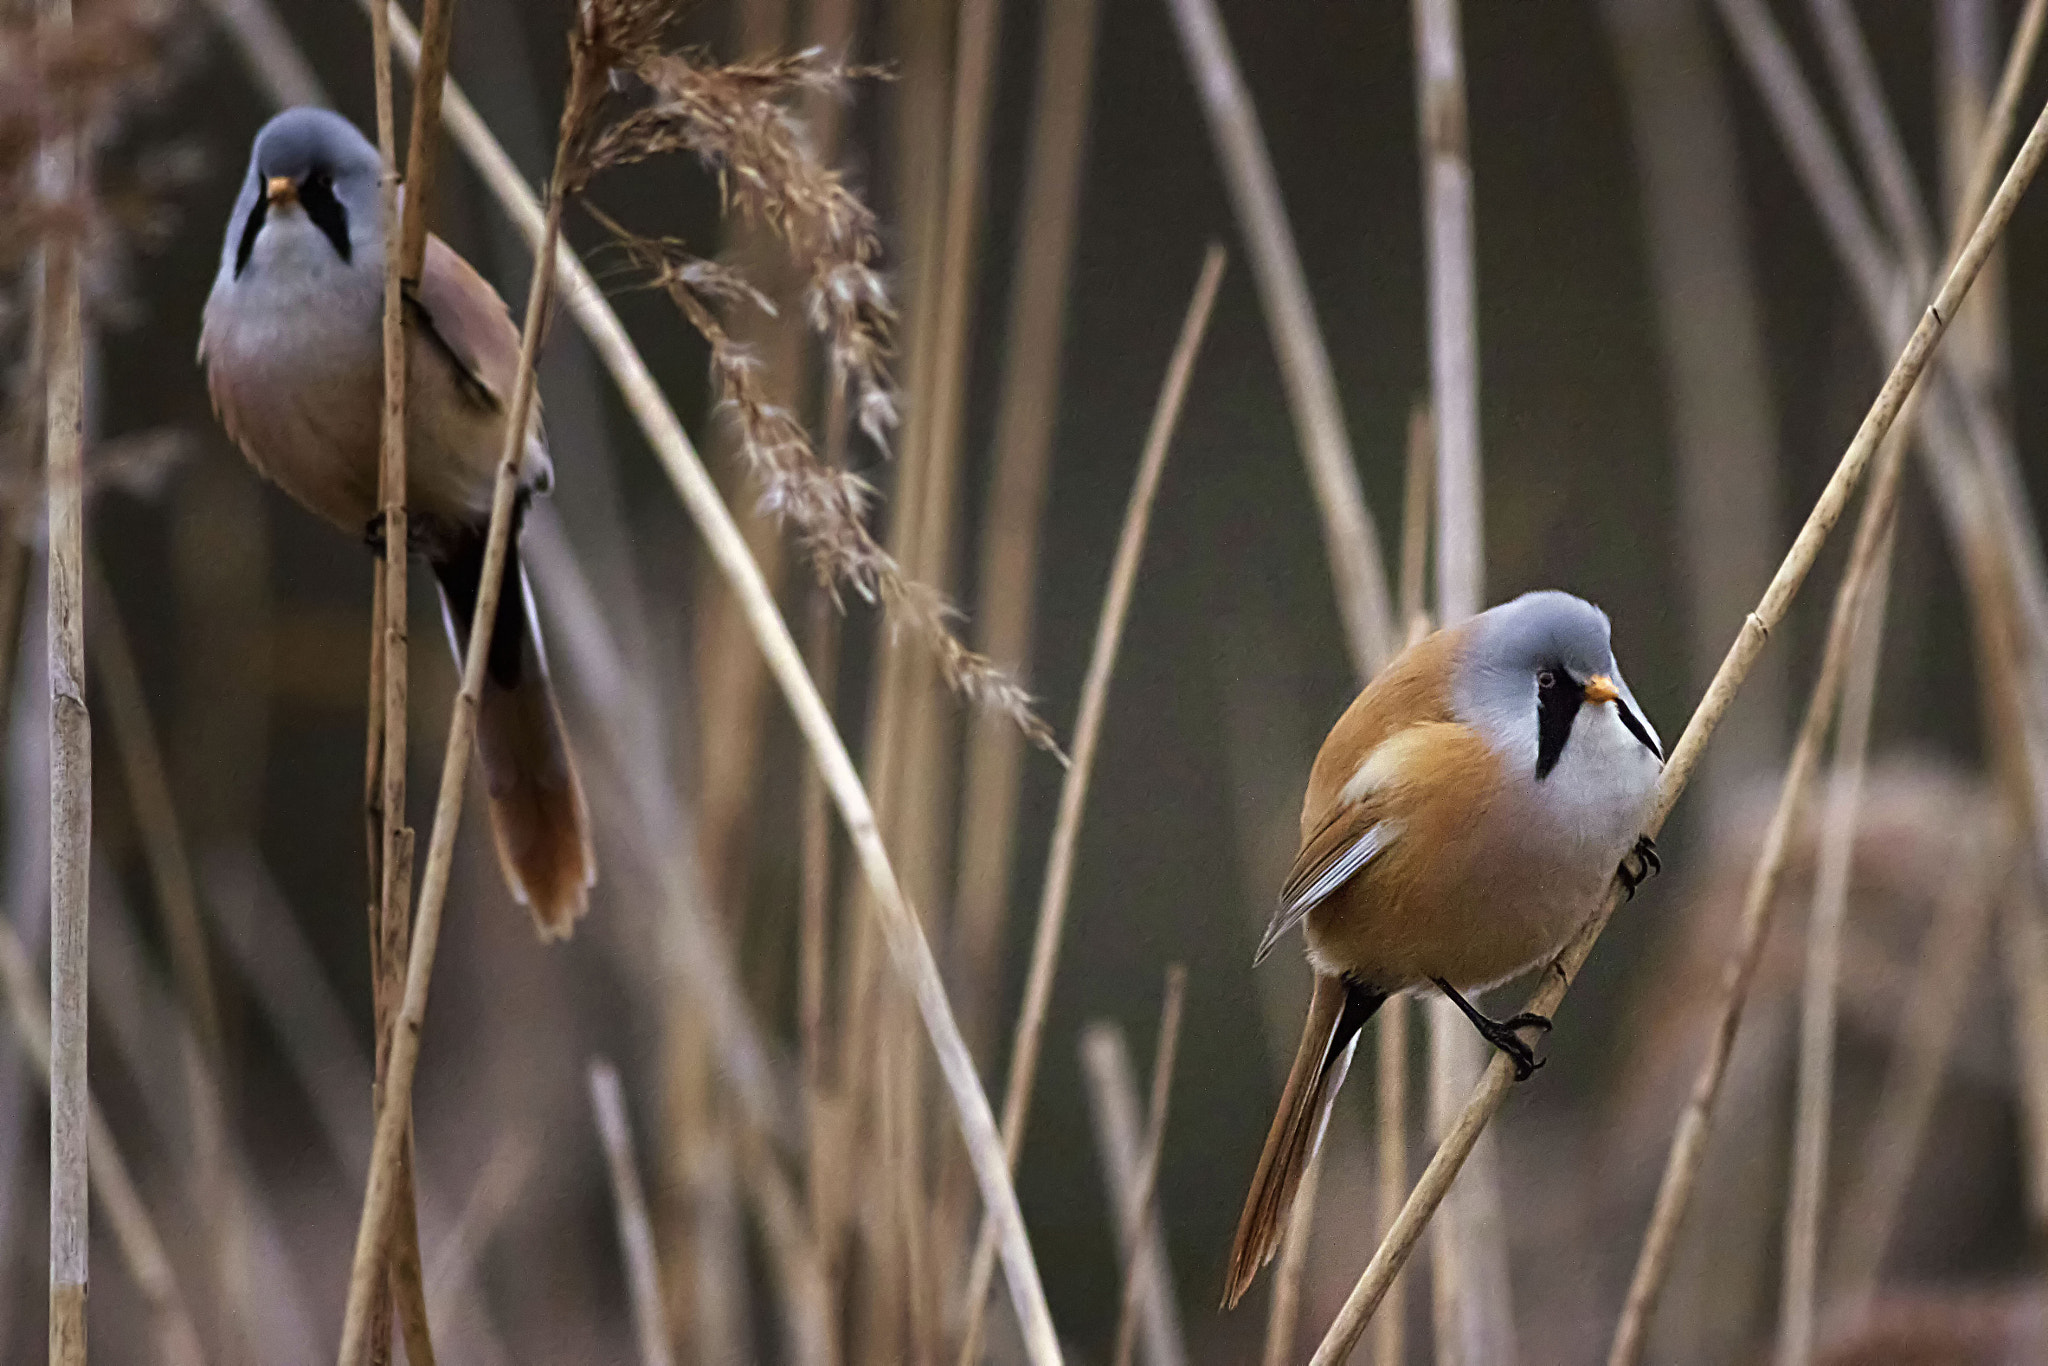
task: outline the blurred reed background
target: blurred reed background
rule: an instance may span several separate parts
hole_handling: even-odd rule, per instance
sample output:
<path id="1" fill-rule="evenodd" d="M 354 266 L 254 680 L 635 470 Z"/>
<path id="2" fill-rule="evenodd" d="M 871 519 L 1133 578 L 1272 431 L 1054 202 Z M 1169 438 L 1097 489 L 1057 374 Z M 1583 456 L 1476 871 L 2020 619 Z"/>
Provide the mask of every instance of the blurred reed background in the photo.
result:
<path id="1" fill-rule="evenodd" d="M 1215 1311 L 1231 1230 L 1292 1049 L 1308 975 L 1291 950 L 1250 971 L 1319 739 L 1428 591 L 1430 402 L 1458 392 L 1433 365 L 1426 149 L 1416 16 L 1453 17 L 1472 208 L 1477 423 L 1460 428 L 1480 481 L 1444 524 L 1476 538 L 1482 604 L 1556 585 L 1605 607 L 1634 690 L 1670 744 L 1816 499 L 1935 280 L 2023 7 L 2014 0 L 1482 0 L 1278 6 L 1211 0 L 711 0 L 678 6 L 664 43 L 704 72 L 822 48 L 764 89 L 876 216 L 900 422 L 883 454 L 805 317 L 813 259 L 689 154 L 604 170 L 584 198 L 616 222 L 733 267 L 778 309 L 719 305 L 725 364 L 603 221 L 572 204 L 562 222 L 718 481 L 853 753 L 998 1118 L 1030 1096 L 1015 1183 L 1059 1342 L 1073 1361 L 1305 1360 L 1380 1241 L 1385 1122 L 1363 1059 L 1337 1106 L 1292 1301 L 1270 1315 L 1271 1271 L 1232 1315 Z M 327 102 L 374 131 L 370 23 L 338 0 L 78 0 L 69 41 L 16 0 L 0 33 L 8 545 L 0 553 L 6 756 L 1 982 L 14 1016 L 42 1017 L 52 852 L 37 278 L 64 242 L 83 247 L 88 671 L 93 728 L 91 1085 L 139 1201 L 93 1219 L 92 1350 L 104 1361 L 302 1362 L 332 1356 L 371 1153 L 372 1019 L 361 782 L 373 559 L 260 482 L 214 424 L 191 347 L 252 135 L 282 100 Z M 504 889 L 470 801 L 414 1088 L 420 1282 L 437 1358 L 450 1363 L 1026 1360 L 1002 1264 L 972 1296 L 981 1209 L 950 1101 L 851 849 L 744 614 L 571 308 L 558 303 L 538 373 L 559 480 L 525 542 L 597 825 L 601 880 L 574 939 L 543 946 Z M 1795 826 L 1690 1210 L 1640 1349 L 1654 1362 L 2022 1362 L 2048 1358 L 2048 947 L 2040 885 L 2048 651 L 2036 518 L 2048 400 L 2048 209 L 2025 200 L 1944 344 L 1903 481 L 1880 624 L 1850 680 L 1836 762 Z M 1738 925 L 1848 555 L 1845 526 L 1760 660 L 1661 842 L 1666 873 L 1622 911 L 1465 1181 L 1496 1213 L 1449 1206 L 1358 1358 L 1471 1365 L 1604 1360 L 1687 1091 L 1707 1054 Z M 1087 787 L 1024 735 L 986 679 L 939 651 L 926 598 L 820 591 L 813 552 L 760 507 L 761 434 L 712 411 L 739 374 L 808 427 L 818 456 L 874 484 L 873 533 L 909 576 L 958 604 L 957 637 L 1021 681 Z M 458 0 L 450 70 L 530 186 L 545 184 L 568 80 L 568 0 Z M 0 1054 L 0 1357 L 42 1351 L 49 1147 L 36 1044 Z M 517 304 L 533 253 L 463 146 L 440 150 L 433 225 Z M 411 819 L 425 832 L 455 685 L 430 593 L 412 585 Z M 50 206 L 36 150 L 75 121 L 89 129 L 89 194 Z M 1380 569 L 1326 530 L 1344 502 L 1307 472 L 1316 455 L 1354 469 Z M 1426 1159 L 1426 1020 L 1388 1058 L 1408 1079 L 1406 1175 Z M 1190 72 L 1222 51 L 1239 71 L 1254 142 Z M 1260 219 L 1257 175 L 1272 178 L 1285 220 Z M 1285 313 L 1291 249 L 1311 313 Z M 1104 607 L 1121 566 L 1129 628 Z M 1048 914 L 1065 934 L 1029 972 Z M 120 1179 L 94 1149 L 94 1199 Z M 401 147 L 412 80 L 397 67 Z"/>

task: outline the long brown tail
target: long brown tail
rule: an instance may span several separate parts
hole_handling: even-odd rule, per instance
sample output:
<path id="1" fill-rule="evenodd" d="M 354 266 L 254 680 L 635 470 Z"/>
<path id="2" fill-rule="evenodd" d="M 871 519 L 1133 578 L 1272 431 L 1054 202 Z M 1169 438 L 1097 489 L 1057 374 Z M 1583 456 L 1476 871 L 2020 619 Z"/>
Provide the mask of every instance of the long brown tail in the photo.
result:
<path id="1" fill-rule="evenodd" d="M 1319 1143 L 1331 1105 L 1343 1080 L 1358 1031 L 1387 998 L 1341 978 L 1317 975 L 1307 1019 L 1286 1085 L 1258 1164 L 1234 1240 L 1222 1307 L 1233 1309 L 1260 1270 L 1277 1252 L 1306 1165 Z"/>
<path id="2" fill-rule="evenodd" d="M 532 910 L 537 930 L 544 939 L 565 939 L 586 910 L 596 871 L 587 808 L 552 688 L 515 537 L 508 559 L 477 716 L 476 751 L 488 791 L 492 830 L 503 873 L 513 895 Z M 433 562 L 458 660 L 466 648 L 482 570 L 482 540 L 480 536 L 447 547 Z"/>

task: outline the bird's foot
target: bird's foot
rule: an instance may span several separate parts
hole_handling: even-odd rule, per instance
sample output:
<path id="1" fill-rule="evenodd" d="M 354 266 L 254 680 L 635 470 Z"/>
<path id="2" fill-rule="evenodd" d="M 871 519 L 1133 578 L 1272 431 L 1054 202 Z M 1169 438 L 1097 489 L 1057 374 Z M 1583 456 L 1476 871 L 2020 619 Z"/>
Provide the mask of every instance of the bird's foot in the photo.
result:
<path id="1" fill-rule="evenodd" d="M 1490 1045 L 1507 1056 L 1514 1067 L 1516 1081 L 1524 1081 L 1544 1065 L 1544 1060 L 1536 1058 L 1530 1045 L 1517 1032 L 1526 1028 L 1548 1033 L 1553 1028 L 1553 1021 L 1539 1014 L 1525 1012 L 1503 1020 L 1494 1020 L 1479 1011 L 1443 979 L 1436 979 L 1436 984 L 1461 1011 Z"/>
<path id="2" fill-rule="evenodd" d="M 1661 861 L 1653 839 L 1647 835 L 1642 835 L 1618 867 L 1617 875 L 1624 887 L 1628 899 L 1632 900 L 1637 889 L 1642 883 L 1661 871 Z M 1637 860 L 1631 867 L 1630 859 Z"/>
<path id="3" fill-rule="evenodd" d="M 416 516 L 408 518 L 406 539 L 409 556 L 424 554 L 431 543 L 432 529 L 426 519 Z M 380 560 L 386 557 L 386 519 L 380 511 L 366 523 L 363 535 L 364 545 Z"/>

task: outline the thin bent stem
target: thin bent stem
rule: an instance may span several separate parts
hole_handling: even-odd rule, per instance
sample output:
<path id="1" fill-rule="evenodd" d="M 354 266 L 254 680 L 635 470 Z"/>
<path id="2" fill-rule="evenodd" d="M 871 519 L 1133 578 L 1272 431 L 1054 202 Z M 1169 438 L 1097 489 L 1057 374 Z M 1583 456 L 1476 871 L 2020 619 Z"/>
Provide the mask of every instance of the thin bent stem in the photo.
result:
<path id="1" fill-rule="evenodd" d="M 825 781 L 847 831 L 897 971 L 909 985 L 954 1105 L 984 1202 L 997 1213 L 1006 1279 L 1034 1363 L 1059 1361 L 1059 1347 L 992 1113 L 946 997 L 930 947 L 901 889 L 879 833 L 872 804 L 826 706 L 742 536 L 678 418 L 613 311 L 575 254 L 549 234 L 540 204 L 473 108 L 451 81 L 444 100 L 444 120 L 495 196 L 543 261 L 551 255 L 561 273 L 565 305 L 592 343 L 712 552 L 713 561 L 742 604 L 747 620 Z M 394 36 L 406 51 L 416 42 L 399 16 L 393 15 Z"/>
<path id="2" fill-rule="evenodd" d="M 2044 110 L 1932 304 L 1927 308 L 1758 604 L 1747 619 L 1669 759 L 1645 832 L 1655 834 L 1689 781 L 1701 753 L 1775 627 L 1784 616 L 1906 400 L 1927 367 L 1942 334 L 2048 153 L 2048 108 Z M 1496 1058 L 1421 1177 L 1390 1232 L 1366 1268 L 1314 1358 L 1318 1366 L 1333 1366 L 1348 1355 L 1479 1137 L 1504 1102 L 1513 1080 L 1505 1058 Z M 1548 969 L 1528 1009 L 1549 1016 L 1563 998 L 1619 901 L 1618 885 Z"/>
<path id="3" fill-rule="evenodd" d="M 1361 681 L 1370 679 L 1391 655 L 1396 635 L 1380 545 L 1359 481 L 1334 377 L 1262 130 L 1213 0 L 1167 0 L 1205 113 L 1255 279 L 1323 529 L 1339 609 L 1353 666 Z"/>
<path id="4" fill-rule="evenodd" d="M 661 1280 L 656 1258 L 651 1219 L 638 1170 L 622 1084 L 615 1066 L 601 1057 L 589 1063 L 588 1078 L 595 1121 L 607 1161 L 641 1366 L 673 1366 L 674 1358 L 660 1290 Z"/>
<path id="5" fill-rule="evenodd" d="M 1144 1318 L 1144 1357 L 1149 1366 L 1186 1366 L 1186 1347 L 1172 1287 L 1173 1281 L 1156 1204 L 1142 1224 L 1132 1220 L 1141 1173 L 1146 1126 L 1124 1032 L 1116 1023 L 1096 1020 L 1081 1030 L 1079 1056 L 1099 1162 L 1119 1248 L 1138 1240 L 1145 1249 L 1135 1271 L 1143 1282 L 1141 1308 Z"/>
<path id="6" fill-rule="evenodd" d="M 1146 1140 L 1126 1219 L 1119 1263 L 1123 1287 L 1112 1359 L 1113 1366 L 1130 1366 L 1138 1320 L 1136 1313 L 1141 1286 L 1152 1283 L 1143 1273 L 1148 1241 L 1142 1234 L 1156 1219 L 1156 1190 L 1185 997 L 1186 968 L 1177 962 L 1168 968 L 1155 1052 L 1149 1101 Z"/>
<path id="7" fill-rule="evenodd" d="M 1787 1200 L 1778 1359 L 1782 1366 L 1808 1366 L 1813 1354 L 1821 1208 L 1826 1194 L 1835 1068 L 1835 1039 L 1842 952 L 1862 788 L 1881 650 L 1893 537 L 1888 531 L 1855 625 L 1823 817 L 1815 885 L 1808 921 L 1790 1187 Z"/>
<path id="8" fill-rule="evenodd" d="M 1108 692 L 1134 588 L 1152 508 L 1197 355 L 1208 325 L 1226 259 L 1220 244 L 1210 245 L 1156 404 L 1126 510 L 1083 685 L 1073 739 L 1072 758 L 1063 781 L 1048 856 L 1031 959 L 1012 1047 L 1004 1098 L 1002 1133 L 1007 1169 L 1014 1171 L 1022 1145 L 1067 909 L 1080 825 L 1107 707 Z M 979 1359 L 982 1314 L 993 1263 L 993 1220 L 984 1220 L 967 1278 L 966 1324 L 959 1361 L 968 1366 Z"/>

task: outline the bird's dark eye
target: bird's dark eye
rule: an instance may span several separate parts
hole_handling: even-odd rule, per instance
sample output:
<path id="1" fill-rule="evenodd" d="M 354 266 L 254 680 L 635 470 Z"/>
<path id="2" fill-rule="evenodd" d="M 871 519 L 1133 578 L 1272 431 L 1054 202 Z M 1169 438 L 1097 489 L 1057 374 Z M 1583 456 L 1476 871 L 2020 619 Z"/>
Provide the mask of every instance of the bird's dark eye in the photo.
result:
<path id="1" fill-rule="evenodd" d="M 1540 691 L 1548 691 L 1556 686 L 1556 676 L 1551 670 L 1543 670 L 1538 673 L 1536 680 Z"/>

